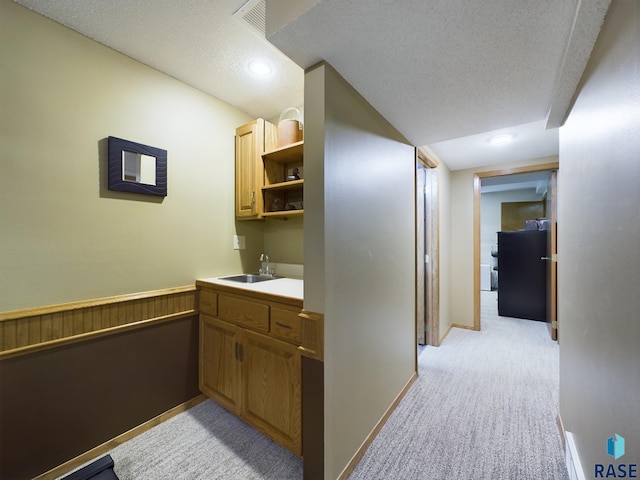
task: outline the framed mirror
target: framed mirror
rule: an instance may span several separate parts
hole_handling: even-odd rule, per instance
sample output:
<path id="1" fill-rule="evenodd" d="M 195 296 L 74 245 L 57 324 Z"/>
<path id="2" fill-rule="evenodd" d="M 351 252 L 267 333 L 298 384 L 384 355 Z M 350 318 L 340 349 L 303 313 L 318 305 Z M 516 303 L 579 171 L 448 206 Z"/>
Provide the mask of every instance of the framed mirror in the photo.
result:
<path id="1" fill-rule="evenodd" d="M 108 189 L 112 190 L 161 196 L 167 196 L 167 151 L 162 149 L 110 136 L 108 140 Z"/>

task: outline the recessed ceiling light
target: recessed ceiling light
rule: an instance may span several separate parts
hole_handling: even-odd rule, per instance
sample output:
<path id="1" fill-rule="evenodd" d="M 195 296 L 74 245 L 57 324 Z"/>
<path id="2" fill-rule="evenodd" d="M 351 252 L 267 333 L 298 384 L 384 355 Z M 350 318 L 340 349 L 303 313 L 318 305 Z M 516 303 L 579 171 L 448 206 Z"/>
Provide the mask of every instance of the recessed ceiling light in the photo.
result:
<path id="1" fill-rule="evenodd" d="M 271 66 L 267 63 L 263 61 L 259 60 L 254 60 L 256 61 L 251 61 L 248 65 L 250 72 L 257 76 L 261 77 L 265 77 L 271 75 L 272 71 Z"/>
<path id="2" fill-rule="evenodd" d="M 504 133 L 506 134 L 501 134 L 495 135 L 489 138 L 488 142 L 493 145 L 503 145 L 509 143 L 515 139 L 515 134 L 511 133 Z"/>

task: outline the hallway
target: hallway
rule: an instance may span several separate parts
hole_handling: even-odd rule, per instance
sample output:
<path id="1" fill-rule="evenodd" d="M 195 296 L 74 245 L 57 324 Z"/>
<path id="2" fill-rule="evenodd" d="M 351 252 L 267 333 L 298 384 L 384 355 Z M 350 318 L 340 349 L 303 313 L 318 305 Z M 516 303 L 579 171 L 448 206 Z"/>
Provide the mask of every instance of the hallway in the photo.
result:
<path id="1" fill-rule="evenodd" d="M 526 480 L 530 479 L 567 480 L 561 441 L 556 421 L 558 409 L 558 345 L 550 340 L 547 323 L 497 316 L 496 292 L 482 292 L 482 328 L 480 332 L 453 328 L 440 347 L 427 347 L 419 357 L 419 377 L 382 430 L 352 474 L 349 480 L 392 479 Z"/>
<path id="2" fill-rule="evenodd" d="M 453 328 L 440 347 L 426 347 L 419 356 L 419 377 L 378 435 L 349 479 L 359 480 L 567 480 L 559 432 L 555 421 L 558 407 L 558 345 L 550 339 L 546 323 L 497 316 L 496 292 L 482 292 L 482 332 Z M 115 462 L 115 470 L 120 479 L 209 478 L 240 478 L 292 480 L 302 478 L 302 461 L 211 401 L 207 401 L 120 445 L 110 452 Z"/>

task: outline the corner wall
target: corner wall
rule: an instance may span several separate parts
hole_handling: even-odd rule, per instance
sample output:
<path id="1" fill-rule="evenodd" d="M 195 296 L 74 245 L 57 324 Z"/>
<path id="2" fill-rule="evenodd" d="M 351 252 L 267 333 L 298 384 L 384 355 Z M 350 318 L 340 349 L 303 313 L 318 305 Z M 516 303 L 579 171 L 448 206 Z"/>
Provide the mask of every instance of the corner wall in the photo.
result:
<path id="1" fill-rule="evenodd" d="M 329 66 L 322 64 L 305 72 L 306 133 L 305 150 L 305 309 L 324 314 L 324 419 L 324 478 L 333 480 L 338 477 L 397 396 L 415 372 L 416 341 L 415 336 L 415 149 Z"/>
<path id="2" fill-rule="evenodd" d="M 640 40 L 640 4 L 635 0 L 613 0 L 583 78 L 575 103 L 564 126 L 560 129 L 559 212 L 558 249 L 560 372 L 560 413 L 565 429 L 572 432 L 586 478 L 594 478 L 596 464 L 605 464 L 605 474 L 609 464 L 640 464 L 640 316 Z M 607 455 L 607 439 L 615 433 L 625 438 L 626 454 L 617 460 Z"/>
<path id="3" fill-rule="evenodd" d="M 12 2 L 4 0 L 0 3 L 0 56 L 3 72 L 0 78 L 1 121 L 0 229 L 3 237 L 0 252 L 0 311 L 18 309 L 193 284 L 195 278 L 235 272 L 243 268 L 243 257 L 256 262 L 262 245 L 262 226 L 234 220 L 234 129 L 251 119 L 243 112 Z M 106 137 L 115 136 L 168 150 L 168 196 L 164 198 L 108 191 L 106 187 Z M 247 235 L 247 250 L 240 252 L 232 250 L 232 236 L 236 232 Z"/>

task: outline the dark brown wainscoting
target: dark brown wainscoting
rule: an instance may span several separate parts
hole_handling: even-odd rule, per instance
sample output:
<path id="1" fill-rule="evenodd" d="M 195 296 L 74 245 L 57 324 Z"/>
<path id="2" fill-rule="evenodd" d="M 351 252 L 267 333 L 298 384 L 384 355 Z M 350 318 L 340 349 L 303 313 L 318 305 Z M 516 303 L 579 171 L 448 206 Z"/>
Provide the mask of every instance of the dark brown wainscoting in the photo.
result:
<path id="1" fill-rule="evenodd" d="M 146 323 L 135 328 L 119 330 L 74 342 L 0 358 L 0 478 L 13 479 L 33 478 L 137 426 L 166 411 L 199 395 L 198 384 L 198 315 L 195 311 L 164 321 Z"/>
<path id="2" fill-rule="evenodd" d="M 302 361 L 302 402 L 303 446 L 304 450 L 303 459 L 303 480 L 316 480 L 324 478 L 324 363 L 315 359 L 303 356 Z"/>

